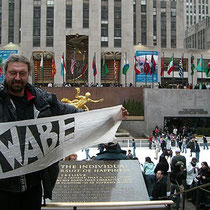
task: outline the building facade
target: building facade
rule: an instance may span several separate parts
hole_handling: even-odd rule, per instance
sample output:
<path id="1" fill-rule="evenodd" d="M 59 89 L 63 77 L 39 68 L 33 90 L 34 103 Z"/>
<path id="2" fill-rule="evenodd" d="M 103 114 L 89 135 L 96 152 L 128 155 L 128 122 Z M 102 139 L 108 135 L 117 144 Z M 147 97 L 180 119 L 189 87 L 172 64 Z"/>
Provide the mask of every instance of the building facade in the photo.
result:
<path id="1" fill-rule="evenodd" d="M 210 12 L 209 4 L 209 0 L 184 0 L 184 11 L 185 15 L 184 28 L 186 29 L 194 25 L 203 20 L 207 17 L 209 16 Z"/>
<path id="2" fill-rule="evenodd" d="M 129 83 L 135 83 L 136 77 L 134 70 L 134 56 L 137 50 L 158 51 L 158 78 L 157 82 L 165 83 L 163 82 L 172 83 L 183 82 L 196 84 L 199 80 L 207 82 L 208 78 L 199 73 L 191 77 L 191 60 L 192 54 L 195 58 L 195 66 L 201 54 L 200 51 L 184 49 L 184 26 L 183 22 L 184 16 L 184 0 L 114 0 L 61 0 L 57 1 L 53 0 L 0 0 L 0 49 L 8 49 L 8 43 L 16 44 L 20 54 L 25 55 L 34 62 L 34 72 L 32 73 L 31 82 L 41 85 L 46 85 L 49 83 L 60 86 L 66 83 L 99 84 L 119 83 L 126 87 Z M 175 69 L 174 74 L 168 75 L 166 72 L 169 61 L 172 55 L 174 59 Z M 182 79 L 178 75 L 178 65 L 182 56 L 184 59 L 184 73 Z M 131 66 L 125 76 L 123 73 L 123 67 L 127 62 Z M 63 57 L 66 67 L 66 72 L 62 74 L 61 61 Z M 165 57 L 163 64 L 164 72 L 162 77 L 160 76 L 161 68 L 161 58 Z M 208 51 L 202 51 L 203 58 L 208 59 Z M 144 83 L 137 82 L 136 86 L 144 86 Z M 43 62 L 44 72 L 41 72 L 41 64 Z M 108 73 L 106 70 L 106 65 L 108 68 Z"/>
<path id="3" fill-rule="evenodd" d="M 185 47 L 189 49 L 204 49 L 209 50 L 210 48 L 210 17 L 208 17 L 203 20 L 187 29 L 185 33 Z"/>

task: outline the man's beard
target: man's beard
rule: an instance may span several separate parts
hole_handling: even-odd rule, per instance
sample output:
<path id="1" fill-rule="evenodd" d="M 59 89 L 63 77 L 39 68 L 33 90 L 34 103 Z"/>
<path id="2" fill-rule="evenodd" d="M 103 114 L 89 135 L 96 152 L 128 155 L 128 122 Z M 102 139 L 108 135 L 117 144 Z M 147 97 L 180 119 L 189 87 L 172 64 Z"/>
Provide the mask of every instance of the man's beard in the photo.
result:
<path id="1" fill-rule="evenodd" d="M 10 87 L 9 85 L 9 90 L 14 93 L 18 93 L 22 92 L 22 91 L 24 88 L 25 87 L 23 81 L 18 81 L 12 80 L 11 83 Z"/>

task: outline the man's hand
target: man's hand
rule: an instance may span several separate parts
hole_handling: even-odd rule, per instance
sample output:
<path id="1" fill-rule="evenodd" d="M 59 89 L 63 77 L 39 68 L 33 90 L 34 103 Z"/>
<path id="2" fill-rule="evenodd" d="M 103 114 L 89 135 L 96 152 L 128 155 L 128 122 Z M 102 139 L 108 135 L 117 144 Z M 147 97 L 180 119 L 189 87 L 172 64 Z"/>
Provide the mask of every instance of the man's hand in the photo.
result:
<path id="1" fill-rule="evenodd" d="M 129 114 L 127 110 L 123 107 L 121 108 L 122 114 L 122 120 L 125 120 Z"/>

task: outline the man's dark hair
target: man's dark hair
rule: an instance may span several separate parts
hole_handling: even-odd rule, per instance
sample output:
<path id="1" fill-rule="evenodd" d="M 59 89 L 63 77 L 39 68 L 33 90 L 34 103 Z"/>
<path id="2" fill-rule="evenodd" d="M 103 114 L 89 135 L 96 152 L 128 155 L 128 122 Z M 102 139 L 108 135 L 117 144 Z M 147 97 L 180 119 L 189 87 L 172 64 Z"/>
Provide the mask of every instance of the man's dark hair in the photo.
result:
<path id="1" fill-rule="evenodd" d="M 17 62 L 21 62 L 26 64 L 28 67 L 28 72 L 30 73 L 32 69 L 32 65 L 31 63 L 25 56 L 21 55 L 11 55 L 7 60 L 5 63 L 4 68 L 5 72 L 7 71 L 9 63 Z"/>

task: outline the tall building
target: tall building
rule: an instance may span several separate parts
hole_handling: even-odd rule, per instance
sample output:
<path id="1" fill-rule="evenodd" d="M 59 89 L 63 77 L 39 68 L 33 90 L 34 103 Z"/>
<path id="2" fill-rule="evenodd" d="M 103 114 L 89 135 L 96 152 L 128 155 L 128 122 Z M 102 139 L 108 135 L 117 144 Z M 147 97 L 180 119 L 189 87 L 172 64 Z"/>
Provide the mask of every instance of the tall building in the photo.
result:
<path id="1" fill-rule="evenodd" d="M 184 28 L 183 24 L 179 24 L 184 20 L 183 0 L 149 0 L 151 1 L 145 0 L 136 0 L 136 14 L 135 18 L 136 24 L 136 44 L 140 43 L 147 46 L 155 46 L 163 48 L 184 48 L 183 42 L 184 38 Z"/>
<path id="2" fill-rule="evenodd" d="M 10 43 L 17 44 L 19 53 L 26 56 L 34 62 L 34 71 L 31 78 L 32 83 L 45 85 L 52 83 L 59 85 L 66 83 L 97 83 L 101 84 L 114 83 L 120 83 L 124 86 L 137 80 L 134 71 L 134 57 L 136 50 L 158 51 L 158 82 L 166 81 L 175 83 L 180 81 L 197 83 L 198 78 L 203 78 L 202 74 L 192 78 L 190 75 L 191 68 L 190 59 L 193 52 L 196 65 L 201 52 L 192 51 L 184 49 L 184 0 L 56 0 L 0 0 L 0 49 L 4 49 Z M 175 70 L 173 76 L 166 75 L 167 66 L 172 55 L 174 58 Z M 178 67 L 181 57 L 183 57 L 185 70 L 182 78 L 179 77 L 179 71 Z M 163 80 L 160 75 L 161 59 L 164 53 L 164 69 Z M 130 64 L 130 68 L 126 75 L 123 74 L 123 66 L 128 63 Z M 61 62 L 66 64 L 66 74 L 61 67 Z M 44 71 L 42 75 L 40 64 L 43 63 Z M 204 59 L 207 59 L 208 53 L 203 52 Z M 53 73 L 56 65 L 57 74 Z M 138 86 L 145 85 L 139 82 Z M 199 4 L 203 6 L 203 1 Z"/>
<path id="3" fill-rule="evenodd" d="M 210 13 L 209 0 L 184 0 L 184 11 L 185 15 L 184 28 L 186 29 L 196 24 L 200 21 L 201 21 L 207 17 Z"/>

